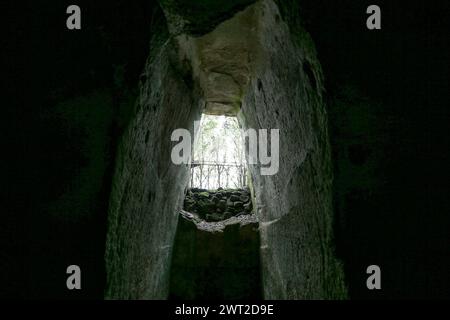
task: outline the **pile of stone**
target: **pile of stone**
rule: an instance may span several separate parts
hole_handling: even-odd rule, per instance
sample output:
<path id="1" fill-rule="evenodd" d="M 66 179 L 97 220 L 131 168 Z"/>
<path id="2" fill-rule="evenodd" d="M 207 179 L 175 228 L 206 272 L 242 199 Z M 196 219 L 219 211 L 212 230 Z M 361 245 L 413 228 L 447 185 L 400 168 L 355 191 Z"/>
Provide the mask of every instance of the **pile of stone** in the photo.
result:
<path id="1" fill-rule="evenodd" d="M 252 214 L 252 205 L 250 192 L 248 188 L 240 189 L 225 189 L 219 188 L 216 190 L 209 190 L 197 188 L 190 188 L 187 192 L 184 202 L 183 210 L 195 214 L 200 218 L 206 221 L 221 221 L 235 216 Z"/>

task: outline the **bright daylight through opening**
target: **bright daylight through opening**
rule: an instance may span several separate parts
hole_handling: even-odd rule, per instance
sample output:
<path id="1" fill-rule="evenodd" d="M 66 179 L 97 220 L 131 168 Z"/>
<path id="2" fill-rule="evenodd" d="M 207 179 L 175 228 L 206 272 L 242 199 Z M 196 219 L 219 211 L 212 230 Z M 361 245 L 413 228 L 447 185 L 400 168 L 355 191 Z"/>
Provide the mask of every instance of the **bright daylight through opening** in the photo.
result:
<path id="1" fill-rule="evenodd" d="M 245 163 L 243 141 L 240 128 L 236 117 L 216 116 L 203 114 L 201 120 L 199 132 L 194 145 L 194 156 L 191 168 L 191 187 L 197 188 L 216 189 L 220 187 L 225 188 L 241 188 L 247 185 L 246 177 L 247 169 Z"/>

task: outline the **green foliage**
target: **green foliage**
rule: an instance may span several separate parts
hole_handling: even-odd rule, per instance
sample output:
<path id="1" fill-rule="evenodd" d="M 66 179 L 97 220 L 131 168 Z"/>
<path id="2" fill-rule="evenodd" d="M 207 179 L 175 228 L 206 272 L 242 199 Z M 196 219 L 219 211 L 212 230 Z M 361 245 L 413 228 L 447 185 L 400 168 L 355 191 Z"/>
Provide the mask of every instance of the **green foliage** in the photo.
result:
<path id="1" fill-rule="evenodd" d="M 224 163 L 231 162 L 241 162 L 242 158 L 240 154 L 242 152 L 240 131 L 237 119 L 233 117 L 221 117 L 204 115 L 202 118 L 201 129 L 197 143 L 194 148 L 194 159 L 202 161 L 212 161 Z"/>
<path id="2" fill-rule="evenodd" d="M 210 196 L 208 192 L 204 191 L 206 192 L 200 192 L 198 195 L 201 197 L 205 198 L 209 198 L 209 196 Z"/>

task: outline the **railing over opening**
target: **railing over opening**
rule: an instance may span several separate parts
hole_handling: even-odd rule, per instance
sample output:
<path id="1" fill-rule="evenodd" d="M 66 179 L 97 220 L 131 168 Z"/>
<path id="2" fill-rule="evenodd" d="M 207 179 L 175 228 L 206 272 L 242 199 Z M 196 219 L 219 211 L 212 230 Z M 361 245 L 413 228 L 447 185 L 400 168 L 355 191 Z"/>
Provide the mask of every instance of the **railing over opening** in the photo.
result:
<path id="1" fill-rule="evenodd" d="M 246 178 L 247 176 L 247 169 L 245 165 L 237 163 L 226 163 L 204 162 L 195 161 L 191 163 L 191 169 L 190 173 L 191 175 L 190 183 L 191 187 L 210 189 L 216 189 L 220 187 L 225 188 L 242 188 L 246 186 L 247 182 Z"/>

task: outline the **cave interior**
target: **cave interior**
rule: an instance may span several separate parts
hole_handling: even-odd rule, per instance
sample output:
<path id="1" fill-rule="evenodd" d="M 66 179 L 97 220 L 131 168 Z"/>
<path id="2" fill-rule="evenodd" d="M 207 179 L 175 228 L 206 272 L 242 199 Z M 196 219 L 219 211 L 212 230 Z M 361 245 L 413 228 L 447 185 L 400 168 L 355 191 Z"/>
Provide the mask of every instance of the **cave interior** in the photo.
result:
<path id="1" fill-rule="evenodd" d="M 79 1 L 83 11 L 83 27 L 78 33 L 64 29 L 64 13 L 69 1 L 29 6 L 34 61 L 26 61 L 35 91 L 16 117 L 3 117 L 4 127 L 13 129 L 11 153 L 4 158 L 11 163 L 5 179 L 13 181 L 6 195 L 18 192 L 26 222 L 4 228 L 3 236 L 9 239 L 1 265 L 12 281 L 3 283 L 8 296 L 47 299 L 393 299 L 450 297 L 449 214 L 448 175 L 443 169 L 449 164 L 448 105 L 448 46 L 446 1 L 407 3 L 378 1 L 383 11 L 383 29 L 375 31 L 365 29 L 365 4 L 357 1 L 236 0 L 220 1 Z M 279 167 L 276 175 L 263 175 L 259 166 L 247 164 L 247 184 L 231 191 L 228 187 L 211 189 L 190 187 L 190 166 L 171 164 L 170 151 L 174 145 L 169 136 L 176 128 L 184 128 L 195 136 L 194 124 L 205 113 L 237 118 L 242 129 L 279 129 Z M 67 291 L 65 268 L 73 263 L 82 267 L 83 290 Z M 366 266 L 378 264 L 383 272 L 383 290 L 366 290 Z M 23 164 L 13 156 L 25 153 L 29 156 Z M 9 26 L 18 31 L 24 28 L 19 20 Z M 17 252 L 27 252 L 16 266 Z M 24 237 L 14 236 L 23 228 L 28 234 Z M 223 214 L 229 206 L 240 210 Z"/>

